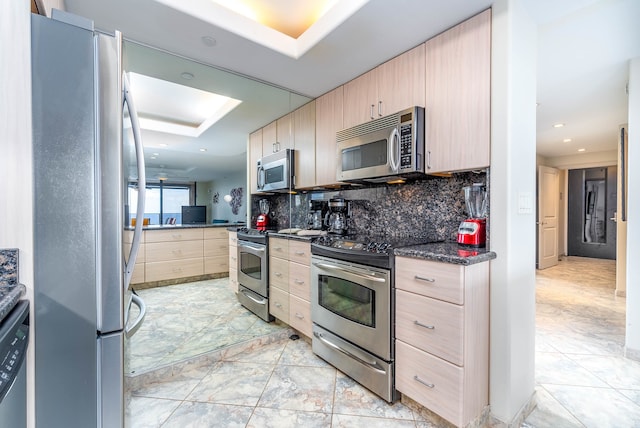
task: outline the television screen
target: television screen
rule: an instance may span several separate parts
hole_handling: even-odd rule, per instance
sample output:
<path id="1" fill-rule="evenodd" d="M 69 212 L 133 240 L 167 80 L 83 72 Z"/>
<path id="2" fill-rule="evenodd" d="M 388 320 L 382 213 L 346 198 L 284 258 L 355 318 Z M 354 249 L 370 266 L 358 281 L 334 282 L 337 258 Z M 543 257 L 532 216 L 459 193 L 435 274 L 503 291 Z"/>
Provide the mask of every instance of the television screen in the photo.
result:
<path id="1" fill-rule="evenodd" d="M 182 206 L 182 224 L 191 224 L 206 223 L 206 206 Z"/>

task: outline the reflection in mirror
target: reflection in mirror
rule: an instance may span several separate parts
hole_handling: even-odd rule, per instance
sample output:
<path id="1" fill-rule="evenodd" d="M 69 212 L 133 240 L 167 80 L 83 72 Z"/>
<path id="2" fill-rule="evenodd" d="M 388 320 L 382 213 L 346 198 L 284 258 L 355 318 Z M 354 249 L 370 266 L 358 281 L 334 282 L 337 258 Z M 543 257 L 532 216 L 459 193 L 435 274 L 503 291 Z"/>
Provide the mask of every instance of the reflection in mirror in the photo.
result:
<path id="1" fill-rule="evenodd" d="M 280 322 L 265 323 L 239 305 L 229 283 L 228 271 L 234 267 L 226 238 L 204 238 L 205 275 L 189 277 L 200 281 L 185 283 L 181 280 L 155 281 L 148 275 L 152 267 L 169 264 L 164 260 L 156 261 L 154 251 L 164 243 L 152 241 L 153 228 L 182 223 L 182 206 L 206 206 L 206 224 L 219 223 L 225 232 L 227 223 L 235 224 L 245 221 L 252 215 L 247 178 L 247 148 L 249 134 L 308 102 L 309 98 L 240 75 L 201 64 L 148 46 L 126 40 L 123 51 L 123 67 L 132 82 L 131 89 L 140 118 L 145 152 L 148 202 L 144 217 L 150 219 L 151 227 L 146 231 L 145 254 L 135 268 L 144 273 L 131 285 L 147 303 L 147 319 L 137 333 L 131 338 L 126 354 L 127 375 L 132 377 L 176 364 L 269 334 L 279 334 L 287 329 Z M 130 167 L 128 188 L 124 190 L 130 206 L 136 202 L 136 172 Z M 207 276 L 207 263 L 219 261 L 231 264 L 222 271 Z M 206 256 L 209 243 L 214 252 L 221 248 L 222 256 Z M 186 266 L 196 258 L 182 260 Z M 218 229 L 206 227 L 205 232 Z"/>
<path id="2" fill-rule="evenodd" d="M 194 199 L 190 205 L 207 205 L 207 223 L 217 220 L 245 221 L 247 217 L 247 144 L 249 134 L 309 101 L 307 97 L 230 72 L 215 68 L 144 45 L 126 41 L 124 47 L 124 70 L 129 73 L 143 132 L 148 182 L 158 184 L 163 180 L 164 184 L 193 183 Z M 229 195 L 234 188 L 237 195 L 243 189 L 242 206 L 235 210 L 238 204 L 220 203 L 224 196 Z M 157 212 L 154 218 L 161 219 Z"/>

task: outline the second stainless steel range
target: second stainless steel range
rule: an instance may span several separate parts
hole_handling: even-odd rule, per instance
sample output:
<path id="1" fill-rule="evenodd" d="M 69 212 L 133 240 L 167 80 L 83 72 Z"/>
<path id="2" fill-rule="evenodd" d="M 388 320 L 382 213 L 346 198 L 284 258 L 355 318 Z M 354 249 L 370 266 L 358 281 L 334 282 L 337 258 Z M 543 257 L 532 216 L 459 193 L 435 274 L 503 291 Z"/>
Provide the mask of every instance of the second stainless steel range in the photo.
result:
<path id="1" fill-rule="evenodd" d="M 268 259 L 267 232 L 262 230 L 242 228 L 237 231 L 237 266 L 238 282 L 239 286 L 237 295 L 240 303 L 264 320 L 268 322 L 273 321 L 274 317 L 269 314 L 269 306 L 268 267 Z"/>

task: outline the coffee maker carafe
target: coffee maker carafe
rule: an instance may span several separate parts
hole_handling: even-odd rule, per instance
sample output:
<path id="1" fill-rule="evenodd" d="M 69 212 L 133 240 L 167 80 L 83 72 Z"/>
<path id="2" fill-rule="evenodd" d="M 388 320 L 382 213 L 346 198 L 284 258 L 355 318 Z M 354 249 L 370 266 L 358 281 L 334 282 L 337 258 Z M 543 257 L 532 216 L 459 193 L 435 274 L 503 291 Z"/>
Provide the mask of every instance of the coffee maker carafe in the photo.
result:
<path id="1" fill-rule="evenodd" d="M 328 211 L 328 205 L 327 201 L 321 200 L 310 200 L 309 202 L 308 225 L 309 229 L 318 230 L 322 230 L 326 229 L 324 220 L 326 215 Z"/>
<path id="2" fill-rule="evenodd" d="M 347 234 L 348 228 L 349 206 L 349 202 L 342 198 L 334 198 L 329 200 L 328 206 L 329 210 L 325 218 L 325 224 L 328 228 L 328 232 L 332 234 L 344 235 Z"/>

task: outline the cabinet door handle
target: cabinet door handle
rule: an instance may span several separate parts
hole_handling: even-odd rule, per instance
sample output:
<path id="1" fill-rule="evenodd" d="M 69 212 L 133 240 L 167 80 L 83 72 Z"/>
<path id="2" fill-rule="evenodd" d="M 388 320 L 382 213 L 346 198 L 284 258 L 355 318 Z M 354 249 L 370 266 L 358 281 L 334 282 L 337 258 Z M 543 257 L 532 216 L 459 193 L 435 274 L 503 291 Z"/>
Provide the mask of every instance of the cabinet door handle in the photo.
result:
<path id="1" fill-rule="evenodd" d="M 280 277 L 283 275 L 279 272 L 274 272 L 274 275 L 278 277 Z"/>
<path id="2" fill-rule="evenodd" d="M 414 324 L 421 327 L 432 330 L 435 329 L 435 326 L 431 325 L 427 325 L 420 322 L 416 320 L 414 320 Z"/>
<path id="3" fill-rule="evenodd" d="M 305 252 L 296 251 L 295 254 L 296 255 L 300 256 L 304 256 L 305 254 Z"/>
<path id="4" fill-rule="evenodd" d="M 304 316 L 302 314 L 298 313 L 295 314 L 296 318 L 297 318 L 301 320 L 305 319 L 304 318 Z"/>
<path id="5" fill-rule="evenodd" d="M 305 282 L 301 280 L 295 279 L 294 281 L 296 284 L 301 285 L 305 283 Z"/>
<path id="6" fill-rule="evenodd" d="M 429 383 L 421 379 L 416 375 L 414 375 L 414 380 L 415 380 L 420 383 L 429 388 L 433 388 L 436 386 L 432 383 Z"/>
<path id="7" fill-rule="evenodd" d="M 275 305 L 277 308 L 282 309 L 282 304 L 278 302 L 276 302 Z"/>
<path id="8" fill-rule="evenodd" d="M 370 118 L 373 119 L 374 119 L 374 104 L 371 104 L 370 109 Z"/>
<path id="9" fill-rule="evenodd" d="M 436 281 L 434 278 L 429 278 L 423 277 L 416 275 L 413 277 L 417 280 L 433 283 Z"/>
<path id="10" fill-rule="evenodd" d="M 429 151 L 427 151 L 427 160 L 426 158 L 427 169 L 431 169 L 431 152 Z"/>
<path id="11" fill-rule="evenodd" d="M 378 101 L 378 116 L 382 117 L 382 101 Z"/>

